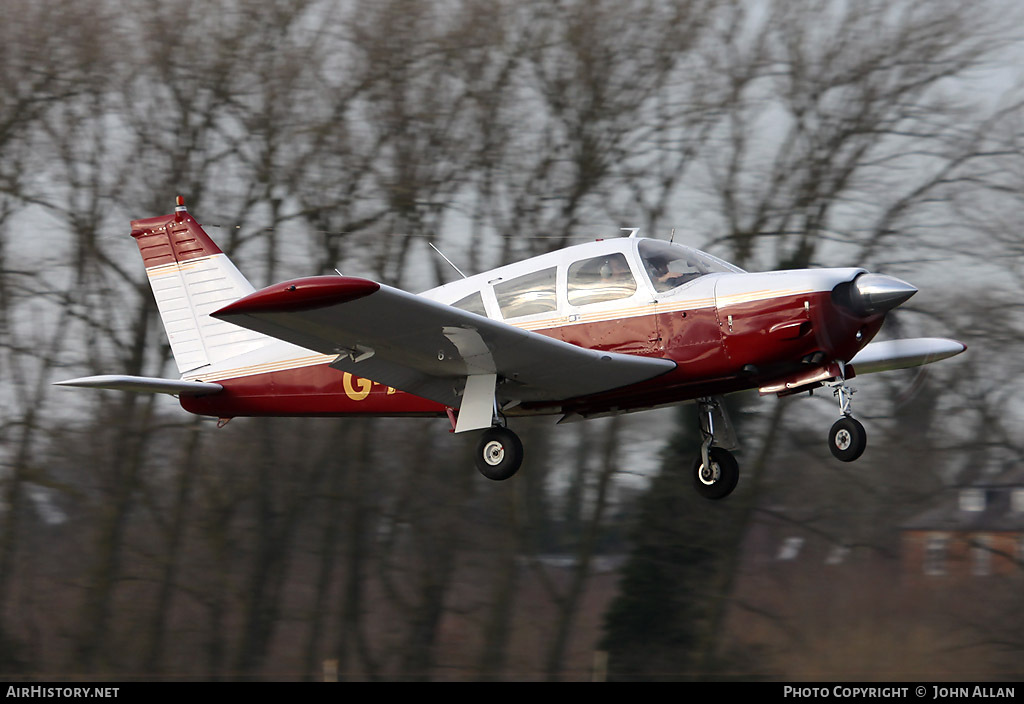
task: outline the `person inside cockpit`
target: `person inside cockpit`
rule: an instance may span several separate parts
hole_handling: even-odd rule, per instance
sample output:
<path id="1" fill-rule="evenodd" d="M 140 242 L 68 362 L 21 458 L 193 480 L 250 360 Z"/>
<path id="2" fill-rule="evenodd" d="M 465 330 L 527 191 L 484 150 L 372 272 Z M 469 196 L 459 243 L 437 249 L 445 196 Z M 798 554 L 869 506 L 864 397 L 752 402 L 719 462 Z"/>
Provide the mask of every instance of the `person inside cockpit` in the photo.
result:
<path id="1" fill-rule="evenodd" d="M 710 273 L 738 272 L 742 270 L 702 252 L 683 246 L 655 240 L 645 239 L 640 241 L 638 249 L 646 271 L 654 288 L 659 292 L 665 292 Z"/>
<path id="2" fill-rule="evenodd" d="M 658 289 L 663 291 L 680 285 L 685 282 L 688 278 L 687 274 L 672 271 L 669 269 L 668 262 L 663 259 L 649 259 L 648 263 L 650 267 L 650 276 L 655 285 Z"/>

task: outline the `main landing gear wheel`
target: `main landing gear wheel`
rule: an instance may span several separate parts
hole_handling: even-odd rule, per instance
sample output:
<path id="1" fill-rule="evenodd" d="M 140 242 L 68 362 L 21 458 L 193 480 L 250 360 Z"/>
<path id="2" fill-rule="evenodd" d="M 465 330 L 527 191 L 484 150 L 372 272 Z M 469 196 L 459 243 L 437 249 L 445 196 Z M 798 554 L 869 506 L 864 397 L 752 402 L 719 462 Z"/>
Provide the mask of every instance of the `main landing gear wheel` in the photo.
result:
<path id="1" fill-rule="evenodd" d="M 697 399 L 700 428 L 702 439 L 701 450 L 693 465 L 693 480 L 696 491 L 705 498 L 715 500 L 721 499 L 729 495 L 737 486 L 739 475 L 738 463 L 733 455 L 721 445 L 732 447 L 736 446 L 736 438 L 722 399 L 713 397 L 704 397 Z M 716 445 L 716 429 L 722 442 Z"/>
<path id="2" fill-rule="evenodd" d="M 701 456 L 696 457 L 693 474 L 695 488 L 699 494 L 705 498 L 715 500 L 721 499 L 729 495 L 735 488 L 738 482 L 739 474 L 738 464 L 731 452 L 719 447 L 712 447 L 708 449 L 709 463 L 706 467 Z"/>
<path id="3" fill-rule="evenodd" d="M 833 425 L 829 433 L 829 447 L 833 455 L 838 459 L 845 462 L 851 462 L 859 458 L 865 450 L 867 442 L 866 432 L 862 424 L 851 416 L 844 416 Z"/>
<path id="4" fill-rule="evenodd" d="M 486 478 L 497 481 L 503 481 L 513 476 L 521 466 L 524 454 L 521 441 L 513 431 L 503 427 L 493 427 L 483 432 L 477 447 L 475 458 L 477 468 Z"/>

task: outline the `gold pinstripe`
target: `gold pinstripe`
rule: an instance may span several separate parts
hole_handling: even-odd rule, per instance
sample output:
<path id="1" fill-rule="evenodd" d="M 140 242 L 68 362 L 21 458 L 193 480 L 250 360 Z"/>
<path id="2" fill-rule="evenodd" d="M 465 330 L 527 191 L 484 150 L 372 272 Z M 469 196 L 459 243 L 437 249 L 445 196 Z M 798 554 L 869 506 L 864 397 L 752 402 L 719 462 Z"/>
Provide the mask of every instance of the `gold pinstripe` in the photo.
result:
<path id="1" fill-rule="evenodd" d="M 509 323 L 521 329 L 532 330 L 546 329 L 550 327 L 602 322 L 648 315 L 715 308 L 715 297 L 705 297 L 664 303 L 658 303 L 580 314 L 573 320 L 563 316 L 547 318 L 519 323 Z M 783 291 L 766 289 L 723 296 L 718 298 L 718 307 L 720 308 L 752 302 L 815 293 L 815 289 L 791 289 Z"/>
<path id="2" fill-rule="evenodd" d="M 150 267 L 146 269 L 147 276 L 152 279 L 196 268 L 200 264 L 205 263 L 206 261 L 218 256 L 224 256 L 222 252 L 187 260 L 184 262 L 170 262 L 166 264 Z"/>
<path id="3" fill-rule="evenodd" d="M 238 378 L 277 371 L 282 371 L 326 364 L 336 359 L 337 355 L 330 355 L 316 354 L 308 356 L 279 360 L 258 364 L 219 370 L 187 376 L 185 380 L 219 381 L 229 379 Z"/>
<path id="4" fill-rule="evenodd" d="M 713 298 L 703 298 L 667 303 L 658 303 L 579 315 L 577 320 L 570 322 L 565 317 L 555 317 L 515 324 L 519 329 L 536 330 L 560 326 L 605 322 L 646 315 L 670 313 L 685 310 L 690 311 L 715 307 Z M 199 380 L 211 382 L 331 363 L 337 355 L 314 354 L 312 355 L 219 370 L 209 373 L 202 373 L 184 377 L 188 380 Z M 721 306 L 813 293 L 813 289 L 780 291 L 767 290 L 726 296 L 719 300 Z"/>

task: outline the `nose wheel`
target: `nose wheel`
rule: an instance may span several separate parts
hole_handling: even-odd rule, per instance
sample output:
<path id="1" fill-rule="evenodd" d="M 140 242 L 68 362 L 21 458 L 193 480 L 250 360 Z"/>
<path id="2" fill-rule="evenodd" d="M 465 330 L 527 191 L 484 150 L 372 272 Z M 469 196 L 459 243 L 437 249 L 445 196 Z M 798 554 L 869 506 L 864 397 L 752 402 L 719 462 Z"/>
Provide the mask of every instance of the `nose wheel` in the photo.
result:
<path id="1" fill-rule="evenodd" d="M 829 433 L 829 447 L 834 457 L 845 462 L 851 462 L 859 458 L 865 450 L 867 442 L 866 432 L 862 424 L 851 416 L 846 416 L 835 422 Z"/>
<path id="2" fill-rule="evenodd" d="M 524 454 L 522 444 L 518 436 L 508 428 L 495 426 L 488 429 L 483 432 L 477 446 L 475 457 L 475 462 L 478 470 L 487 478 L 496 481 L 503 481 L 513 476 L 521 466 Z"/>

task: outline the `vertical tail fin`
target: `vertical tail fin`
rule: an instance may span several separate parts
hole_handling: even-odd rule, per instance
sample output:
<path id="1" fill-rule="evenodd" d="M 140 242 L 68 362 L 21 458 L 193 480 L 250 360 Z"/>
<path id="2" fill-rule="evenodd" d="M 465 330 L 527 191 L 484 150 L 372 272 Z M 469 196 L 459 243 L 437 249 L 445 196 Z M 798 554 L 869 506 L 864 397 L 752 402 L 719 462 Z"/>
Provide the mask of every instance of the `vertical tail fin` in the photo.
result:
<path id="1" fill-rule="evenodd" d="M 269 338 L 249 330 L 212 318 L 207 314 L 252 292 L 254 288 L 186 210 L 183 197 L 179 196 L 174 214 L 131 221 L 131 234 L 137 242 L 179 372 L 183 375 L 190 371 L 260 347 L 268 343 Z"/>

